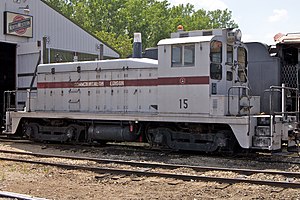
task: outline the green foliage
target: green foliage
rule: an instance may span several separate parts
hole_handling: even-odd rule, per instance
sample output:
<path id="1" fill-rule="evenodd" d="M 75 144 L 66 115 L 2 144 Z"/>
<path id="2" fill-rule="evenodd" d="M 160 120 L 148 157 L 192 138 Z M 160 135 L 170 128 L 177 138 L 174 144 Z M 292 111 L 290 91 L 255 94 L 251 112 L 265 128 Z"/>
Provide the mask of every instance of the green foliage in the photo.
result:
<path id="1" fill-rule="evenodd" d="M 117 37 L 116 33 L 111 33 L 103 31 L 98 31 L 94 34 L 99 38 L 100 38 L 108 44 L 118 50 L 118 51 L 121 55 L 121 57 L 126 57 L 132 50 L 132 39 L 127 35 L 118 35 Z"/>
<path id="2" fill-rule="evenodd" d="M 175 32 L 179 24 L 183 25 L 186 31 L 193 30 L 220 28 L 237 28 L 238 26 L 232 19 L 232 12 L 227 9 L 223 10 L 206 11 L 205 9 L 195 10 L 193 5 L 189 3 L 171 7 L 167 0 L 84 0 L 45 0 L 70 18 L 101 39 L 121 53 L 121 57 L 125 57 L 131 54 L 133 33 L 138 32 L 142 33 L 143 48 L 156 46 L 157 42 L 161 39 L 169 37 L 171 32 Z"/>
<path id="3" fill-rule="evenodd" d="M 208 16 L 210 20 L 209 26 L 207 27 L 216 28 L 228 28 L 228 27 L 232 28 L 236 28 L 239 26 L 231 19 L 232 15 L 231 17 L 232 12 L 227 9 L 225 10 L 220 10 L 210 11 L 208 12 Z"/>
<path id="4" fill-rule="evenodd" d="M 170 33 L 168 30 L 168 7 L 169 5 L 166 0 L 162 2 L 154 0 L 129 0 L 124 4 L 124 8 L 118 13 L 122 16 L 122 24 L 120 29 L 122 32 L 122 34 L 126 34 L 130 37 L 133 37 L 134 32 L 141 32 L 142 34 L 143 48 L 156 46 L 157 42 L 164 37 L 168 37 Z M 121 33 L 116 30 L 117 34 L 121 34 Z"/>

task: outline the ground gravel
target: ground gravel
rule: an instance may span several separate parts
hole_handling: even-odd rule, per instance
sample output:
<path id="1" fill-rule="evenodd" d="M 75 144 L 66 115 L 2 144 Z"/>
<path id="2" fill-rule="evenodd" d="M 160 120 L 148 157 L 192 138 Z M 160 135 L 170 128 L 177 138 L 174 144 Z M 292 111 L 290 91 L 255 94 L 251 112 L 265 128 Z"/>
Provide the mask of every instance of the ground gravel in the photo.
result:
<path id="1" fill-rule="evenodd" d="M 223 184 L 212 182 L 185 181 L 155 177 L 143 177 L 102 174 L 77 170 L 68 170 L 54 167 L 4 161 L 0 161 L 0 190 L 25 194 L 50 199 L 134 199 L 185 199 L 189 200 L 208 199 L 300 199 L 300 189 L 286 189 L 275 187 L 244 184 Z M 92 148 L 57 147 L 56 145 L 48 145 L 43 144 L 37 145 L 9 143 L 0 144 L 0 149 L 11 150 L 28 151 L 36 153 L 47 153 L 67 155 L 88 156 L 93 157 L 143 161 L 212 166 L 242 168 L 265 169 L 293 171 L 300 171 L 298 165 L 289 165 L 260 163 L 253 161 L 239 161 L 206 156 L 202 155 L 170 154 L 166 152 L 143 153 L 138 151 L 116 150 L 112 147 Z M 230 172 L 209 172 L 204 174 L 214 176 L 218 173 L 229 176 L 238 176 L 234 173 Z M 180 173 L 193 173 L 192 169 L 181 168 L 174 170 Z M 255 179 L 258 174 L 244 178 L 251 178 Z M 282 181 L 282 177 L 271 177 Z M 271 178 L 266 175 L 265 179 Z"/>

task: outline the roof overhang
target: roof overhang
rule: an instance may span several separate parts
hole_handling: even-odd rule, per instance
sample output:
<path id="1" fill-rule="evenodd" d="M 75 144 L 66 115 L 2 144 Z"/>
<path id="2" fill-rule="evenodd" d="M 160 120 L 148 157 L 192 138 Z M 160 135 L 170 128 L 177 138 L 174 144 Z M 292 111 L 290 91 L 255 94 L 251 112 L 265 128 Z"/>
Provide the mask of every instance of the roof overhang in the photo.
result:
<path id="1" fill-rule="evenodd" d="M 280 35 L 278 34 L 275 36 L 274 38 L 276 42 L 278 43 L 276 44 L 300 44 L 300 33 L 290 33 L 292 34 L 282 35 L 284 34 Z M 275 39 L 276 36 L 277 36 L 277 38 Z M 278 37 L 277 35 L 279 35 Z"/>
<path id="2" fill-rule="evenodd" d="M 180 44 L 197 43 L 206 42 L 210 42 L 214 36 L 215 35 L 212 35 L 208 36 L 201 36 L 191 37 L 175 38 L 164 39 L 159 41 L 157 45 L 159 46 L 162 45 L 167 45 Z"/>

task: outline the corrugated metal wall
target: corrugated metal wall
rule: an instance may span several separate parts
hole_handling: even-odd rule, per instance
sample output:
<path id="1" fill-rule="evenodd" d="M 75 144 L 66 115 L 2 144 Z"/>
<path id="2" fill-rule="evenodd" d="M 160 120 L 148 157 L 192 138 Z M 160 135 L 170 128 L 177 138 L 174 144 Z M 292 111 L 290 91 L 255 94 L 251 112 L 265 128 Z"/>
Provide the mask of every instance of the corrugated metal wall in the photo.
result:
<path id="1" fill-rule="evenodd" d="M 102 42 L 98 40 L 75 24 L 56 11 L 40 0 L 34 0 L 20 1 L 22 3 L 16 3 L 12 0 L 0 0 L 0 13 L 1 11 L 0 19 L 3 23 L 3 12 L 6 11 L 14 12 L 22 14 L 25 14 L 22 8 L 28 5 L 30 10 L 29 15 L 33 16 L 33 38 L 25 38 L 7 35 L 3 35 L 3 26 L 0 27 L 0 40 L 4 41 L 17 42 L 33 42 L 38 40 L 42 41 L 43 36 L 49 36 L 49 43 L 47 48 L 52 48 L 86 53 L 95 54 L 100 54 L 99 49 L 96 48 L 97 45 L 103 44 Z M 106 45 L 104 44 L 104 57 L 111 57 L 115 58 L 119 57 L 118 53 Z"/>
<path id="2" fill-rule="evenodd" d="M 0 27 L 0 41 L 4 42 L 17 44 L 16 48 L 17 55 L 16 59 L 16 77 L 15 84 L 17 89 L 25 92 L 30 86 L 37 63 L 40 51 L 43 52 L 43 48 L 61 50 L 86 54 L 100 55 L 100 48 L 97 47 L 103 46 L 103 56 L 106 58 L 118 58 L 119 54 L 114 50 L 81 28 L 77 25 L 49 6 L 41 0 L 0 0 L 0 20 L 3 24 Z M 22 37 L 4 34 L 4 13 L 5 11 L 33 16 L 33 38 Z M 25 93 L 17 95 L 17 103 L 21 108 L 26 99 L 26 95 Z M 24 8 L 28 6 L 30 12 L 26 14 Z M 43 43 L 43 37 L 47 37 L 47 42 Z M 36 82 L 35 80 L 33 87 L 36 87 Z M 15 66 L 8 66 L 11 67 L 15 67 Z M 43 61 L 44 56 L 42 56 Z"/>

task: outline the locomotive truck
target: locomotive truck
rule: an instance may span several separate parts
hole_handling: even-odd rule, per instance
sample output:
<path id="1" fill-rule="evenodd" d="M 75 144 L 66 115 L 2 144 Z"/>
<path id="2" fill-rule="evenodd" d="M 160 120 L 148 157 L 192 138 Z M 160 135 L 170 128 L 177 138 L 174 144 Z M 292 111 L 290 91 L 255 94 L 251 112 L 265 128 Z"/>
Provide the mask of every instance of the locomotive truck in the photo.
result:
<path id="1" fill-rule="evenodd" d="M 37 91 L 28 90 L 26 96 L 26 107 L 21 110 L 12 109 L 8 103 L 10 91 L 6 93 L 6 108 L 5 129 L 4 134 L 21 134 L 35 141 L 54 141 L 76 143 L 102 143 L 113 141 L 147 142 L 152 145 L 177 150 L 188 150 L 210 152 L 222 151 L 229 152 L 234 151 L 238 146 L 244 149 L 273 151 L 295 146 L 298 139 L 298 88 L 284 85 L 264 85 L 263 94 L 253 95 L 249 76 L 250 72 L 247 47 L 241 40 L 241 31 L 234 29 L 214 29 L 216 30 L 181 31 L 171 34 L 171 38 L 165 39 L 158 42 L 158 60 L 138 57 L 123 59 L 47 64 L 40 64 L 37 69 Z M 255 84 L 259 84 L 259 80 L 255 80 Z"/>

